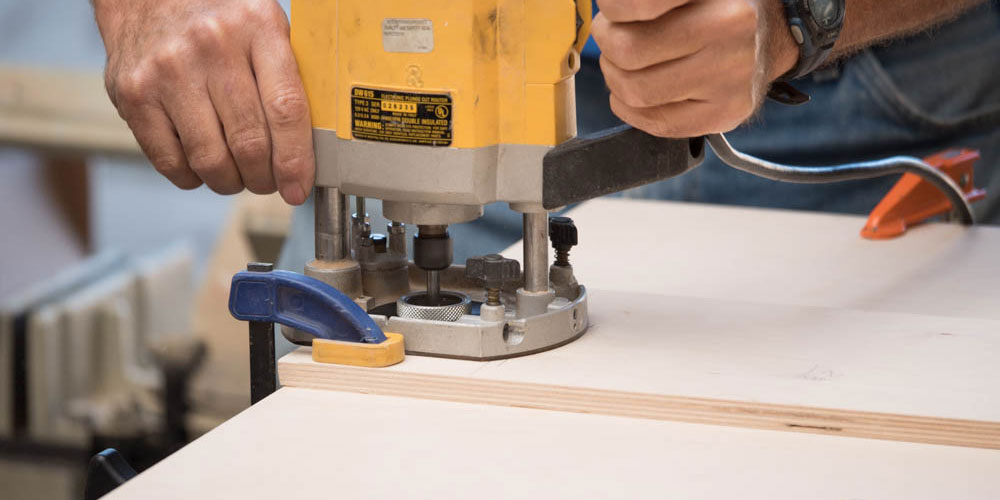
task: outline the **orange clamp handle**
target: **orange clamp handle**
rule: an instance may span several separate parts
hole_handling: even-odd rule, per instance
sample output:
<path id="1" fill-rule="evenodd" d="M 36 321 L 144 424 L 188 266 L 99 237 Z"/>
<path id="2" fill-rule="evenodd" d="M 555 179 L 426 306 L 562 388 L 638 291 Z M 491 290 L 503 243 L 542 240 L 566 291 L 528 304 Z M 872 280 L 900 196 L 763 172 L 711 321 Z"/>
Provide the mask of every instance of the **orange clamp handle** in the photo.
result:
<path id="1" fill-rule="evenodd" d="M 861 236 L 867 239 L 889 239 L 903 235 L 907 229 L 933 217 L 950 213 L 952 204 L 940 189 L 915 174 L 906 172 L 872 211 L 865 226 L 861 231 Z M 925 158 L 925 162 L 943 171 L 961 187 L 966 198 L 970 203 L 985 198 L 986 192 L 973 186 L 974 165 L 980 156 L 978 151 L 966 149 L 953 149 Z"/>

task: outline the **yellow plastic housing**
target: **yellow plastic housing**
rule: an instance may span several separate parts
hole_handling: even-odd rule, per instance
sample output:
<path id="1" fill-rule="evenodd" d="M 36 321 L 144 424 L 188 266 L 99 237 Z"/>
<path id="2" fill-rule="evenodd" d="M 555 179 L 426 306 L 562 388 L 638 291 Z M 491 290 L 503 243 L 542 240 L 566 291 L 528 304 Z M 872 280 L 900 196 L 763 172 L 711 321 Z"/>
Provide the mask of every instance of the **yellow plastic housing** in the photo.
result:
<path id="1" fill-rule="evenodd" d="M 590 29 L 590 0 L 522 0 L 293 0 L 291 6 L 291 39 L 309 99 L 314 128 L 336 130 L 340 139 L 352 139 L 351 91 L 355 87 L 411 92 L 449 94 L 452 99 L 452 148 L 475 148 L 499 144 L 557 145 L 576 135 L 573 76 L 579 67 L 579 51 Z M 425 52 L 387 51 L 383 41 L 385 20 L 428 20 L 432 27 L 433 49 Z"/>

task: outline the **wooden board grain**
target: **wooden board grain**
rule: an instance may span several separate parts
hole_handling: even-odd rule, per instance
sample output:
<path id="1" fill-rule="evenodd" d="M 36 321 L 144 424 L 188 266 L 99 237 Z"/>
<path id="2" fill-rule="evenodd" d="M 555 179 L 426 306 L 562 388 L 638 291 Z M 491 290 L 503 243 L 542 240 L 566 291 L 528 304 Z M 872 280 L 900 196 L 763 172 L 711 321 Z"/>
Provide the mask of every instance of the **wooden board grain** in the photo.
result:
<path id="1" fill-rule="evenodd" d="M 765 304 L 787 304 L 1000 320 L 1000 227 L 935 223 L 914 227 L 902 238 L 872 242 L 858 236 L 866 217 L 850 215 L 671 202 L 612 199 L 603 198 L 585 203 L 570 212 L 579 227 L 579 243 L 570 254 L 579 281 L 594 289 L 753 301 Z M 521 259 L 522 248 L 518 243 L 503 253 Z"/>
<path id="2" fill-rule="evenodd" d="M 582 339 L 553 351 L 524 358 L 485 363 L 411 357 L 402 365 L 381 372 L 315 365 L 304 352 L 286 357 L 278 368 L 285 385 L 605 414 L 994 448 L 1000 446 L 1000 390 L 993 381 L 1000 380 L 1000 286 L 1000 228 L 929 224 L 914 229 L 902 239 L 873 242 L 858 237 L 863 217 L 671 203 L 603 199 L 586 203 L 571 212 L 580 228 L 580 245 L 571 253 L 578 278 L 590 288 L 591 329 Z M 627 247 L 607 234 L 642 235 Z M 521 250 L 517 244 L 504 252 L 517 257 Z"/>
<path id="3" fill-rule="evenodd" d="M 1000 320 L 895 313 L 591 290 L 591 328 L 581 339 L 558 349 L 526 357 L 484 363 L 410 356 L 400 365 L 379 370 L 313 363 L 306 348 L 288 355 L 279 363 L 279 379 L 287 386 L 587 413 L 988 448 L 1000 448 L 1000 363 Z"/>
<path id="4" fill-rule="evenodd" d="M 1000 491 L 1000 455 L 997 451 L 753 430 L 650 420 L 299 389 L 284 388 L 110 493 L 108 500 L 201 498 L 280 499 L 348 498 L 353 499 L 527 499 L 627 498 L 632 499 L 772 500 L 778 498 L 828 500 L 863 499 L 937 500 L 942 498 L 995 499 Z"/>

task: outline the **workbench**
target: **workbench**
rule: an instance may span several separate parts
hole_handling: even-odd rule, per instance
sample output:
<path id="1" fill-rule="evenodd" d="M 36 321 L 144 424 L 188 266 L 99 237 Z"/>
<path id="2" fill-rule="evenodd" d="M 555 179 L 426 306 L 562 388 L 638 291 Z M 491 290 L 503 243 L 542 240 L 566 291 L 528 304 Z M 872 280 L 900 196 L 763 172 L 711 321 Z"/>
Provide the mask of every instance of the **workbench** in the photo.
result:
<path id="1" fill-rule="evenodd" d="M 289 354 L 278 366 L 283 388 L 115 491 L 109 498 L 406 498 L 902 498 L 997 498 L 1000 492 L 1000 323 L 1000 228 L 927 224 L 894 241 L 861 240 L 862 217 L 689 204 L 600 199 L 573 209 L 581 244 L 571 254 L 577 277 L 589 288 L 591 327 L 578 341 L 542 354 L 488 363 L 410 356 L 400 365 L 380 370 L 313 364 L 306 348 Z"/>

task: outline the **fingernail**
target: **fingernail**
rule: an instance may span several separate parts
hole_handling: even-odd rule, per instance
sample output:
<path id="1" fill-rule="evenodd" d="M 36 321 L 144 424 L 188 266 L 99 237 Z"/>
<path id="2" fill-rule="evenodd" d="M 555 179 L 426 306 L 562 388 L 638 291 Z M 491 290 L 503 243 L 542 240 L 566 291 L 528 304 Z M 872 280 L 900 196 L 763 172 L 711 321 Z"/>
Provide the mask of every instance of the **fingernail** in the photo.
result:
<path id="1" fill-rule="evenodd" d="M 304 191 L 300 185 L 296 183 L 289 183 L 281 187 L 280 192 L 283 199 L 288 203 L 294 205 L 300 205 L 304 202 L 306 197 Z"/>

